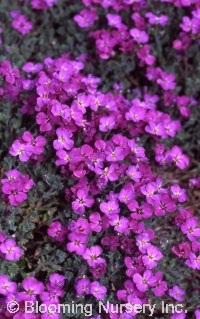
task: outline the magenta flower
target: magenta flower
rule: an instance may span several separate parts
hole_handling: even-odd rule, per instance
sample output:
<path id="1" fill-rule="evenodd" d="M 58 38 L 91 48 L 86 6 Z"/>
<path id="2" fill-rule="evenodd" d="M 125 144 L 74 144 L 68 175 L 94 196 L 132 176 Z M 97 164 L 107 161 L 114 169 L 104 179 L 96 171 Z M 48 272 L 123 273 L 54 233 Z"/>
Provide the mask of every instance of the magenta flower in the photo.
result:
<path id="1" fill-rule="evenodd" d="M 188 239 L 192 241 L 197 239 L 196 238 L 196 237 L 200 237 L 200 228 L 196 227 L 198 226 L 198 219 L 194 217 L 192 218 L 190 218 L 186 220 L 186 221 L 181 227 L 182 232 L 187 235 Z"/>
<path id="2" fill-rule="evenodd" d="M 100 119 L 99 130 L 103 132 L 107 132 L 113 129 L 116 123 L 115 120 L 116 119 L 112 116 L 108 116 L 106 117 L 101 117 Z"/>
<path id="3" fill-rule="evenodd" d="M 182 170 L 189 166 L 189 160 L 188 156 L 184 155 L 180 147 L 176 146 L 173 146 L 171 150 L 172 151 L 167 152 L 167 153 L 171 158 L 172 160 L 176 165 L 178 167 Z"/>
<path id="4" fill-rule="evenodd" d="M 18 14 L 16 18 L 15 17 L 13 21 L 12 22 L 12 27 L 22 34 L 22 35 L 26 35 L 33 27 L 32 23 L 29 21 L 28 21 L 27 17 L 21 14 Z"/>
<path id="5" fill-rule="evenodd" d="M 166 213 L 171 212 L 175 212 L 176 210 L 176 205 L 174 201 L 172 200 L 168 194 L 164 194 L 157 198 L 155 199 L 154 204 L 154 212 L 156 216 L 164 216 Z"/>
<path id="6" fill-rule="evenodd" d="M 30 146 L 31 152 L 36 155 L 43 153 L 44 149 L 44 145 L 46 144 L 46 140 L 43 136 L 39 136 L 35 138 L 32 135 L 29 131 L 25 131 L 23 135 L 22 136 L 23 141 L 27 144 L 26 145 Z"/>
<path id="7" fill-rule="evenodd" d="M 48 229 L 48 231 L 47 231 L 49 236 L 55 238 L 57 241 L 62 242 L 64 241 L 67 231 L 67 228 L 62 226 L 62 224 L 60 222 L 56 221 L 51 223 Z"/>
<path id="8" fill-rule="evenodd" d="M 15 240 L 10 239 L 6 239 L 0 246 L 0 250 L 4 255 L 5 253 L 5 259 L 6 259 L 10 261 L 14 260 L 18 260 L 22 255 L 22 249 L 20 247 L 16 246 L 16 244 Z"/>
<path id="9" fill-rule="evenodd" d="M 102 263 L 103 261 L 104 260 L 100 257 L 99 257 L 102 253 L 102 248 L 99 246 L 91 246 L 91 247 L 86 249 L 85 253 L 83 254 L 83 258 L 88 262 L 89 266 L 94 267 L 96 267 L 96 265 Z"/>
<path id="10" fill-rule="evenodd" d="M 43 132 L 47 132 L 51 130 L 52 128 L 52 126 L 50 122 L 50 118 L 43 112 L 41 112 L 37 114 L 36 119 L 37 124 L 41 125 L 40 126 L 40 131 Z"/>
<path id="11" fill-rule="evenodd" d="M 111 147 L 106 148 L 105 152 L 106 158 L 107 161 L 109 162 L 113 162 L 120 161 L 124 160 L 124 152 L 123 148 L 119 146 L 115 147 L 109 146 Z"/>
<path id="12" fill-rule="evenodd" d="M 195 313 L 196 319 L 200 319 L 200 309 L 196 309 Z"/>
<path id="13" fill-rule="evenodd" d="M 24 72 L 29 73 L 34 73 L 32 74 L 40 72 L 42 70 L 43 66 L 41 63 L 35 63 L 35 64 L 32 62 L 27 62 L 23 65 L 22 69 Z"/>
<path id="14" fill-rule="evenodd" d="M 137 289 L 142 292 L 148 291 L 147 290 L 149 285 L 150 286 L 154 286 L 155 282 L 155 279 L 152 272 L 150 270 L 146 270 L 143 275 L 143 276 L 138 273 L 135 273 L 133 276 L 133 280 L 136 285 Z"/>
<path id="15" fill-rule="evenodd" d="M 121 16 L 116 14 L 107 14 L 106 17 L 108 21 L 108 25 L 115 28 L 120 29 L 121 25 L 122 25 Z"/>
<path id="16" fill-rule="evenodd" d="M 86 294 L 90 294 L 90 292 L 91 282 L 87 279 L 79 279 L 75 285 L 75 288 L 78 295 Z"/>
<path id="17" fill-rule="evenodd" d="M 106 216 L 110 217 L 111 215 L 115 215 L 119 213 L 120 211 L 120 209 L 117 201 L 116 200 L 112 200 L 107 202 L 102 202 L 100 205 L 100 209 Z"/>
<path id="18" fill-rule="evenodd" d="M 103 300 L 107 291 L 106 287 L 100 285 L 99 282 L 95 281 L 96 282 L 92 282 L 90 286 L 90 293 L 98 300 Z"/>
<path id="19" fill-rule="evenodd" d="M 145 17 L 147 17 L 149 23 L 153 25 L 155 25 L 159 24 L 163 26 L 165 26 L 167 24 L 168 20 L 168 16 L 163 15 L 161 16 L 157 16 L 152 13 L 153 12 L 149 12 L 145 14 Z"/>
<path id="20" fill-rule="evenodd" d="M 145 185 L 144 185 L 140 188 L 143 195 L 147 196 L 146 197 L 147 202 L 151 203 L 152 199 L 155 199 L 155 195 L 154 195 L 157 190 L 157 188 L 155 184 L 156 183 L 149 183 Z"/>
<path id="21" fill-rule="evenodd" d="M 126 233 L 126 230 L 127 232 L 129 222 L 127 218 L 122 216 L 121 218 L 117 215 L 111 215 L 110 218 L 110 223 L 113 227 L 114 225 L 114 230 L 120 233 Z"/>
<path id="22" fill-rule="evenodd" d="M 187 260 L 186 260 L 185 264 L 189 267 L 193 269 L 195 269 L 200 270 L 200 255 L 198 255 L 198 256 L 191 252 L 190 253 Z"/>
<path id="23" fill-rule="evenodd" d="M 22 286 L 24 289 L 26 291 L 21 293 L 23 297 L 23 298 L 27 298 L 29 300 L 35 300 L 35 295 L 39 295 L 43 292 L 44 288 L 44 284 L 41 282 L 37 280 L 33 277 L 29 277 L 29 278 L 24 279 L 22 283 Z"/>
<path id="24" fill-rule="evenodd" d="M 175 76 L 172 74 L 164 72 L 160 72 L 160 75 L 158 79 L 157 78 L 157 82 L 162 88 L 162 89 L 167 91 L 168 90 L 173 90 L 176 86 L 175 80 Z"/>
<path id="25" fill-rule="evenodd" d="M 133 200 L 128 204 L 129 211 L 130 210 L 132 212 L 131 217 L 135 220 L 142 220 L 144 218 L 149 218 L 151 217 L 153 213 L 152 207 L 150 204 L 146 203 L 143 203 L 140 207 L 137 201 Z"/>
<path id="26" fill-rule="evenodd" d="M 14 294 L 16 292 L 17 288 L 17 284 L 14 282 L 10 282 L 7 275 L 0 275 L 0 294 L 4 295 L 5 296 L 9 295 L 10 294 Z"/>
<path id="27" fill-rule="evenodd" d="M 129 111 L 125 114 L 125 116 L 127 120 L 131 120 L 136 123 L 141 122 L 139 121 L 145 120 L 146 110 L 142 107 L 136 106 L 132 106 L 134 107 L 131 107 Z"/>
<path id="28" fill-rule="evenodd" d="M 169 289 L 169 296 L 170 296 L 176 300 L 180 302 L 181 302 L 185 299 L 183 298 L 185 291 L 181 289 L 176 285 L 174 286 L 172 287 L 174 288 Z"/>
<path id="29" fill-rule="evenodd" d="M 130 30 L 130 34 L 137 43 L 144 43 L 148 42 L 148 34 L 144 31 L 140 31 L 139 29 L 135 28 L 134 28 Z"/>
<path id="30" fill-rule="evenodd" d="M 130 177 L 130 178 L 136 182 L 139 182 L 141 178 L 142 175 L 141 174 L 139 171 L 137 166 L 129 166 L 127 170 L 126 171 L 126 175 Z"/>
<path id="31" fill-rule="evenodd" d="M 136 244 L 143 255 L 144 254 L 145 254 L 147 250 L 147 249 L 151 244 L 149 243 L 150 239 L 149 235 L 146 231 L 145 233 L 143 233 L 137 236 L 136 239 Z"/>
<path id="32" fill-rule="evenodd" d="M 10 170 L 5 173 L 5 176 L 6 174 L 7 178 L 1 180 L 1 183 L 4 184 L 7 182 L 9 182 L 17 180 L 19 177 L 20 179 L 20 172 L 18 170 L 14 169 L 15 170 Z"/>
<path id="33" fill-rule="evenodd" d="M 191 250 L 190 244 L 188 242 L 184 242 L 180 244 L 179 243 L 178 247 L 173 246 L 172 249 L 173 252 L 180 258 L 188 258 L 190 256 Z"/>
<path id="34" fill-rule="evenodd" d="M 15 182 L 9 183 L 5 183 L 2 188 L 3 193 L 7 195 L 10 203 L 12 206 L 16 206 L 21 205 L 19 204 L 27 199 L 27 195 L 24 191 L 24 185 L 20 182 L 22 181 L 17 181 Z"/>
<path id="35" fill-rule="evenodd" d="M 53 141 L 53 146 L 56 150 L 60 150 L 64 148 L 64 149 L 69 150 L 73 147 L 74 143 L 75 142 L 71 139 L 72 135 L 72 132 L 70 130 L 63 128 L 58 128 L 56 131 L 56 133 L 58 137 L 58 139 Z"/>
<path id="36" fill-rule="evenodd" d="M 91 27 L 98 18 L 98 16 L 96 14 L 96 8 L 90 8 L 89 10 L 85 9 L 81 10 L 79 14 L 74 17 L 74 21 L 82 28 L 86 28 Z"/>
<path id="37" fill-rule="evenodd" d="M 69 238 L 70 242 L 67 245 L 67 250 L 70 252 L 75 252 L 79 255 L 83 255 L 86 249 L 86 244 L 88 240 L 88 236 L 80 234 L 75 233 L 71 233 L 68 238 Z"/>
<path id="38" fill-rule="evenodd" d="M 128 204 L 135 196 L 133 185 L 131 183 L 127 183 L 121 190 L 118 197 L 119 201 L 125 204 Z"/>
<path id="39" fill-rule="evenodd" d="M 183 202 L 187 200 L 186 190 L 185 189 L 181 189 L 179 185 L 178 184 L 174 184 L 174 185 L 170 187 L 171 195 L 172 198 L 176 199 L 180 202 Z"/>
<path id="40" fill-rule="evenodd" d="M 163 279 L 163 275 L 162 272 L 158 271 L 158 273 L 157 271 L 154 277 L 155 279 L 154 289 L 153 287 L 152 290 L 153 291 L 155 296 L 163 296 L 168 289 L 167 282 L 162 280 Z"/>
<path id="41" fill-rule="evenodd" d="M 146 254 L 148 255 L 143 256 L 142 259 L 144 264 L 147 268 L 148 269 L 152 269 L 156 267 L 157 265 L 157 261 L 158 261 L 163 258 L 163 257 L 162 253 L 158 250 L 158 248 L 152 245 L 151 245 L 147 247 Z"/>
<path id="42" fill-rule="evenodd" d="M 72 208 L 76 214 L 83 214 L 85 213 L 85 209 L 86 207 L 89 208 L 93 205 L 94 201 L 94 199 L 93 198 L 88 196 L 88 190 L 86 189 L 79 189 L 77 192 L 77 198 L 76 200 L 72 202 Z"/>
<path id="43" fill-rule="evenodd" d="M 150 121 L 146 127 L 145 126 L 145 131 L 153 135 L 158 136 L 164 137 L 165 136 L 165 132 L 164 129 L 163 124 L 154 122 L 155 121 Z"/>
<path id="44" fill-rule="evenodd" d="M 10 149 L 9 154 L 13 156 L 19 156 L 19 159 L 23 162 L 25 162 L 29 160 L 32 154 L 32 149 L 31 145 L 21 143 L 19 140 L 16 140 L 12 145 Z"/>
<path id="45" fill-rule="evenodd" d="M 65 283 L 65 276 L 61 275 L 57 273 L 53 273 L 55 274 L 51 274 L 49 278 L 50 283 L 51 287 L 63 287 Z"/>

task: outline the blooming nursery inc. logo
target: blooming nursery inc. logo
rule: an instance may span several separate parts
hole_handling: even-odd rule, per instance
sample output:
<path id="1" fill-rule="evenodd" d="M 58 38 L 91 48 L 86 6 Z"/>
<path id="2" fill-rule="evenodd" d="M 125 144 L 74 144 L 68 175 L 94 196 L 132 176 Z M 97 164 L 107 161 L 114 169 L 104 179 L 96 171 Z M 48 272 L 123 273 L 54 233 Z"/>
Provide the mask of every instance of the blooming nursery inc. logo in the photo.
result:
<path id="1" fill-rule="evenodd" d="M 47 314 L 51 315 L 55 314 L 75 314 L 80 313 L 86 316 L 92 316 L 94 304 L 80 304 L 82 303 L 77 304 L 73 301 L 69 304 L 40 304 L 37 302 L 29 301 L 25 301 L 24 310 L 25 314 Z M 151 317 L 154 313 L 157 304 L 133 304 L 129 303 L 121 304 L 111 304 L 108 300 L 106 304 L 100 301 L 99 300 L 98 306 L 98 310 L 99 314 L 106 313 L 117 314 L 121 314 L 125 313 L 130 314 L 137 314 L 141 313 L 146 314 Z M 183 310 L 183 304 L 172 305 L 174 304 L 166 304 L 162 301 L 162 313 L 180 313 L 184 312 L 187 313 L 187 310 Z M 19 305 L 16 301 L 12 301 L 7 304 L 7 310 L 11 313 L 15 313 L 19 311 Z"/>

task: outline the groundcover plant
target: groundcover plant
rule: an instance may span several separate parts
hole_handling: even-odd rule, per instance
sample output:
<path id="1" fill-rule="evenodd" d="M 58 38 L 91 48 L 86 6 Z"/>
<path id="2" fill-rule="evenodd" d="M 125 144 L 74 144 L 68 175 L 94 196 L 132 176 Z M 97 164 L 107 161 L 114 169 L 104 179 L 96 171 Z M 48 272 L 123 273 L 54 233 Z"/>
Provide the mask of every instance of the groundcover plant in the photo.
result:
<path id="1" fill-rule="evenodd" d="M 200 224 L 198 219 L 200 211 L 200 150 L 200 113 L 199 109 L 200 87 L 200 0 L 1 0 L 0 5 L 0 175 L 1 188 L 0 209 L 0 319 L 55 319 L 64 318 L 121 319 L 144 318 L 200 319 Z"/>

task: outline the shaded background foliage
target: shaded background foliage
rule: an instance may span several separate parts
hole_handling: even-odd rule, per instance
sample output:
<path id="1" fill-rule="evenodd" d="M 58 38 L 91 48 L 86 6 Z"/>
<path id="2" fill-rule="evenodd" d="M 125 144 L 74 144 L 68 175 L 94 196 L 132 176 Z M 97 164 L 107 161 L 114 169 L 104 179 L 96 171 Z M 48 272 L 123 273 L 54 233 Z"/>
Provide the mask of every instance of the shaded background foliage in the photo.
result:
<path id="1" fill-rule="evenodd" d="M 64 189 L 73 184 L 73 180 L 68 180 L 59 173 L 59 169 L 54 165 L 54 153 L 47 144 L 45 154 L 47 160 L 43 163 L 39 163 L 34 168 L 32 164 L 23 164 L 7 154 L 12 142 L 26 130 L 31 128 L 32 133 L 39 132 L 34 120 L 31 116 L 22 116 L 19 110 L 21 106 L 19 102 L 11 102 L 2 99 L 0 105 L 0 152 L 1 178 L 8 169 L 17 168 L 22 172 L 30 174 L 36 184 L 29 194 L 29 199 L 19 207 L 15 208 L 6 205 L 3 199 L 0 203 L 0 231 L 4 231 L 10 235 L 16 234 L 18 244 L 24 248 L 24 257 L 17 262 L 10 263 L 1 259 L 0 273 L 9 274 L 10 278 L 19 282 L 28 275 L 33 275 L 42 280 L 47 279 L 49 274 L 53 272 L 63 272 L 67 279 L 66 294 L 62 302 L 70 302 L 75 298 L 74 285 L 74 279 L 79 275 L 85 274 L 90 276 L 88 272 L 86 263 L 79 256 L 67 253 L 63 244 L 59 244 L 49 238 L 46 233 L 49 224 L 54 220 L 59 220 L 65 225 L 78 217 L 71 211 L 71 205 L 64 199 Z M 19 68 L 28 61 L 41 62 L 48 56 L 54 58 L 58 57 L 65 52 L 71 52 L 73 58 L 83 53 L 88 54 L 85 72 L 89 72 L 101 78 L 100 86 L 103 92 L 109 91 L 115 82 L 121 82 L 123 86 L 123 93 L 131 99 L 134 95 L 132 89 L 138 88 L 142 90 L 147 86 L 149 92 L 159 94 L 160 90 L 157 86 L 146 80 L 143 68 L 138 68 L 136 56 L 132 52 L 129 56 L 119 51 L 107 61 L 99 59 L 96 54 L 94 40 L 88 40 L 88 30 L 82 30 L 73 20 L 73 16 L 79 12 L 83 7 L 81 0 L 59 0 L 55 6 L 45 11 L 36 11 L 32 10 L 28 1 L 24 1 L 23 7 L 18 0 L 0 0 L 0 25 L 3 29 L 3 43 L 0 47 L 0 62 L 6 59 Z M 187 58 L 181 54 L 177 54 L 172 48 L 172 43 L 177 37 L 182 15 L 187 9 L 179 9 L 177 14 L 177 9 L 167 3 L 163 4 L 156 1 L 148 0 L 152 12 L 160 11 L 169 16 L 170 23 L 163 29 L 159 27 L 152 27 L 150 31 L 153 53 L 157 59 L 161 68 L 176 75 L 177 85 L 176 92 L 181 95 L 187 95 L 192 96 L 199 101 L 200 95 L 200 53 L 198 41 L 194 41 L 187 53 Z M 178 284 L 185 289 L 187 293 L 186 308 L 193 310 L 200 305 L 199 298 L 200 276 L 195 271 L 184 266 L 184 261 L 177 258 L 171 251 L 171 247 L 183 240 L 183 235 L 174 227 L 171 217 L 165 216 L 159 219 L 152 218 L 145 223 L 156 231 L 155 243 L 161 244 L 161 250 L 165 257 L 159 264 L 158 268 L 164 272 L 169 285 Z M 198 101 L 189 120 L 181 118 L 175 106 L 164 109 L 176 119 L 180 119 L 182 123 L 182 129 L 176 137 L 165 143 L 169 146 L 173 144 L 180 145 L 191 160 L 191 165 L 186 171 L 182 172 L 173 168 L 161 168 L 154 162 L 154 170 L 167 181 L 187 187 L 189 178 L 200 175 L 200 112 Z M 105 253 L 108 263 L 108 269 L 107 276 L 102 278 L 101 283 L 107 286 L 109 292 L 108 299 L 116 303 L 115 291 L 122 288 L 122 284 L 126 278 L 122 251 L 111 252 L 105 248 Z M 34 26 L 31 32 L 24 37 L 11 27 L 10 11 L 19 10 L 27 16 Z M 184 205 L 200 216 L 199 191 L 192 189 L 189 193 L 189 201 Z M 100 18 L 89 31 L 105 27 L 105 12 L 112 11 L 99 8 Z M 131 12 L 123 12 L 123 21 L 132 26 L 133 22 L 130 18 Z M 89 244 L 100 243 L 101 233 L 91 238 Z M 152 150 L 148 144 L 148 139 L 144 138 L 145 147 L 151 154 Z M 158 311 L 153 318 L 165 318 L 162 314 Z M 95 302 L 93 297 L 87 297 L 87 302 Z M 159 108 L 163 109 L 162 103 Z"/>

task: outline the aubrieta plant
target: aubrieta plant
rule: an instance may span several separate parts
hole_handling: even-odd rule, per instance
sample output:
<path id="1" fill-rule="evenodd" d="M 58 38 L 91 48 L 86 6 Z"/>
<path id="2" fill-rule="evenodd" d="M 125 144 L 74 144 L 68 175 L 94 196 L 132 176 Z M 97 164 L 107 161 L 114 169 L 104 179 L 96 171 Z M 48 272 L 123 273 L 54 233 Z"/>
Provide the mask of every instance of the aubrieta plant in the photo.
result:
<path id="1" fill-rule="evenodd" d="M 192 88 L 184 91 L 184 68 L 189 69 L 192 46 L 198 47 L 200 42 L 200 0 L 83 0 L 74 5 L 70 0 L 16 0 L 8 15 L 11 29 L 18 39 L 23 39 L 37 50 L 36 45 L 38 33 L 41 47 L 40 58 L 35 58 L 34 54 L 19 64 L 13 63 L 12 46 L 2 44 L 5 51 L 0 64 L 0 96 L 5 109 L 0 113 L 2 149 L 0 153 L 3 165 L 1 170 L 0 241 L 0 319 L 58 319 L 62 318 L 121 319 L 145 318 L 200 319 L 200 229 L 198 205 L 194 202 L 190 205 L 191 191 L 199 196 L 200 179 L 193 159 L 180 137 L 192 124 L 193 113 L 198 114 L 198 94 L 193 94 Z M 55 51 L 53 55 L 46 52 L 42 26 L 39 32 L 37 26 L 44 17 L 56 35 L 50 46 L 64 46 L 63 40 L 59 43 L 59 38 L 62 34 L 62 23 L 58 17 L 69 11 L 67 18 L 84 39 L 83 49 L 79 50 L 74 43 L 79 36 L 75 34 L 69 40 L 72 50 Z M 74 304 L 93 305 L 92 313 L 79 312 L 60 313 L 59 304 Z M 118 312 L 118 305 L 129 304 L 128 308 Z M 172 305 L 169 311 L 163 311 L 163 303 Z M 170 68 L 165 61 L 165 55 L 170 56 L 168 61 L 175 66 Z M 159 37 L 165 37 L 163 46 L 159 44 Z M 28 302 L 33 312 L 26 313 Z M 104 307 L 101 313 L 98 305 L 99 301 Z M 195 143 L 195 138 L 190 135 L 191 143 Z M 154 304 L 153 313 L 149 310 Z M 192 173 L 188 178 L 189 168 Z"/>

